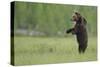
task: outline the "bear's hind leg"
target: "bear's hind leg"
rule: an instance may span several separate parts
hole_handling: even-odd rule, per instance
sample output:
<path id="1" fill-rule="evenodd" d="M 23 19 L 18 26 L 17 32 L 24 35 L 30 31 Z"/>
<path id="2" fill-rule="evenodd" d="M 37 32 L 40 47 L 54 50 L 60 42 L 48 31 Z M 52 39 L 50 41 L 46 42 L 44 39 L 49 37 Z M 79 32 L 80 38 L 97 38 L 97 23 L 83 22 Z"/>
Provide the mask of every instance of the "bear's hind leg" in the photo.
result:
<path id="1" fill-rule="evenodd" d="M 82 49 L 82 53 L 84 53 L 86 51 L 87 45 L 88 44 L 84 44 Z"/>
<path id="2" fill-rule="evenodd" d="M 80 55 L 82 52 L 82 45 L 79 44 L 78 49 Z"/>

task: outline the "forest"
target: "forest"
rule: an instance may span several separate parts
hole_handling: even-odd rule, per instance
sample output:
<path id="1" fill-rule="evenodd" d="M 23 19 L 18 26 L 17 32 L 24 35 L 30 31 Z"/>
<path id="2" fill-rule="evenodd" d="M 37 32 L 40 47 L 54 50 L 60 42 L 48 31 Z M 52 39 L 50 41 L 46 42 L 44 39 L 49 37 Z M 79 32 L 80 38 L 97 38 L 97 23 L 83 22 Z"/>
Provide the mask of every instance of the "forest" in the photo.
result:
<path id="1" fill-rule="evenodd" d="M 80 12 L 83 17 L 86 18 L 87 22 L 87 26 L 88 32 L 89 35 L 96 36 L 97 34 L 97 7 L 95 6 L 89 6 L 75 5 L 59 4 L 43 3 L 37 3 L 33 2 L 35 3 L 27 2 L 15 2 L 15 7 L 14 5 L 15 10 L 14 15 L 14 34 L 17 35 L 21 35 L 38 36 L 66 36 L 66 35 L 65 31 L 70 28 L 74 26 L 73 25 L 72 21 L 69 20 L 72 18 L 72 13 L 73 15 L 74 11 L 76 11 Z"/>

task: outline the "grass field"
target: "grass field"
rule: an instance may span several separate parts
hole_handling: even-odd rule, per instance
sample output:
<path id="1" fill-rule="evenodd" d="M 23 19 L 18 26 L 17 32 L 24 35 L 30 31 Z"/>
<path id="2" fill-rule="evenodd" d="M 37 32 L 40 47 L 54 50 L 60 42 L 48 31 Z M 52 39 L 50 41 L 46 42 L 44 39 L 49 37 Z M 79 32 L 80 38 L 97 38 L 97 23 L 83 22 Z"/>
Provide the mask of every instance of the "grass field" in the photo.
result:
<path id="1" fill-rule="evenodd" d="M 15 58 L 15 65 L 21 65 L 36 64 L 57 63 L 75 62 L 84 61 L 93 61 L 97 60 L 97 38 L 95 37 L 89 37 L 88 47 L 85 53 L 83 54 L 79 54 L 77 49 L 78 47 L 77 43 L 75 39 L 75 37 L 36 37 L 20 36 L 15 36 L 14 38 Z"/>

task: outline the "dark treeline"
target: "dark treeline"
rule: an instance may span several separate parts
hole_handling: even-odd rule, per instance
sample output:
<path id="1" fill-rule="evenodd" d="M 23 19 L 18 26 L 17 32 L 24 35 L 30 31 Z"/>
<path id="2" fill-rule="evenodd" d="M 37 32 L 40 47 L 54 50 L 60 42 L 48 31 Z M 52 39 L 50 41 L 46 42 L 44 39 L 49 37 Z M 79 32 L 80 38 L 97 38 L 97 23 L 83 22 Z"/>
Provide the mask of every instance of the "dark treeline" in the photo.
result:
<path id="1" fill-rule="evenodd" d="M 15 16 L 14 29 L 15 33 L 14 31 L 15 34 L 26 35 L 32 35 L 36 36 L 37 35 L 56 36 L 54 35 L 59 36 L 64 36 L 66 35 L 65 30 L 71 27 L 72 27 L 72 22 L 70 20 L 72 16 L 72 15 L 75 10 L 80 12 L 87 20 L 88 24 L 87 27 L 90 35 L 96 35 L 97 33 L 97 8 L 94 6 L 82 6 L 68 5 L 54 4 L 50 4 L 38 3 L 22 2 L 15 2 Z"/>

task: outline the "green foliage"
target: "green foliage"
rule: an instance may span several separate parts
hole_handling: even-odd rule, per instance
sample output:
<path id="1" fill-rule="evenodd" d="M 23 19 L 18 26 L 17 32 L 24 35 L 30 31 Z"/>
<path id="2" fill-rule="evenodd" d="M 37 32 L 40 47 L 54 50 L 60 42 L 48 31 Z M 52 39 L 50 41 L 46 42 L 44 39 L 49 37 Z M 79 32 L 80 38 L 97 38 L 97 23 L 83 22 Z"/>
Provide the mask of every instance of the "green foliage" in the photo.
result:
<path id="1" fill-rule="evenodd" d="M 36 31 L 44 33 L 44 35 L 51 36 L 65 36 L 65 30 L 66 30 L 72 27 L 72 22 L 70 21 L 72 14 L 74 11 L 75 10 L 79 11 L 87 20 L 88 24 L 88 30 L 90 35 L 96 35 L 97 33 L 97 7 L 93 6 L 84 6 L 74 5 L 70 5 L 54 4 L 49 4 L 39 3 L 23 2 L 15 2 L 15 22 L 14 26 L 15 32 L 19 29 L 23 29 L 28 31 L 28 35 L 31 31 Z M 40 35 L 39 33 L 38 35 Z"/>

